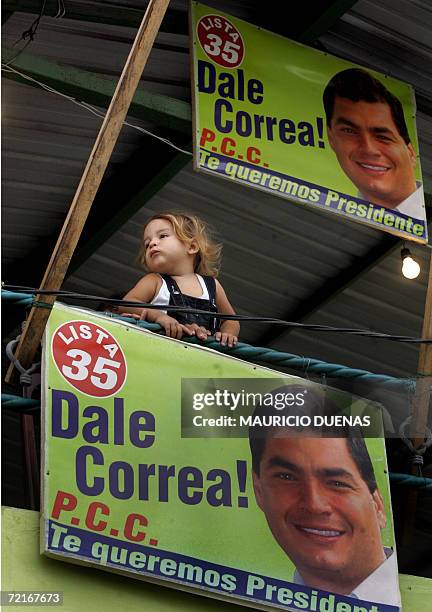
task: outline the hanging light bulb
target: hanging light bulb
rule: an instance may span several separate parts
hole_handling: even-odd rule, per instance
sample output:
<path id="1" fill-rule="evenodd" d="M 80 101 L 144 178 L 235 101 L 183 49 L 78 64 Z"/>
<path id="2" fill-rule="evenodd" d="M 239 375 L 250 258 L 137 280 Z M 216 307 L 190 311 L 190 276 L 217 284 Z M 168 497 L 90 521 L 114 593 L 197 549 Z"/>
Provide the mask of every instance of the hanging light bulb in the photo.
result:
<path id="1" fill-rule="evenodd" d="M 416 260 L 412 258 L 410 250 L 407 248 L 403 248 L 401 252 L 402 266 L 402 273 L 405 278 L 410 279 L 414 279 L 418 277 L 420 273 L 420 265 Z"/>

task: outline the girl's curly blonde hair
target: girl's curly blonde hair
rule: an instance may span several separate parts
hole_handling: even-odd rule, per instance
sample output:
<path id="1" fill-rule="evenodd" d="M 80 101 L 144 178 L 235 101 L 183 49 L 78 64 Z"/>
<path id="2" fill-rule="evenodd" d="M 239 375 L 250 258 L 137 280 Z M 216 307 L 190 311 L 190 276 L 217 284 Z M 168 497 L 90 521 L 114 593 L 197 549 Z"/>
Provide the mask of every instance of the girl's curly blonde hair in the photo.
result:
<path id="1" fill-rule="evenodd" d="M 220 243 L 215 242 L 211 236 L 211 232 L 208 226 L 198 217 L 192 214 L 176 212 L 164 212 L 153 216 L 146 222 L 143 229 L 143 233 L 150 222 L 157 219 L 163 219 L 170 222 L 176 236 L 180 241 L 189 246 L 194 242 L 198 247 L 198 251 L 195 256 L 194 267 L 194 271 L 202 275 L 217 277 L 219 272 L 222 247 Z M 146 269 L 146 251 L 143 238 L 139 251 L 138 260 L 141 265 Z"/>

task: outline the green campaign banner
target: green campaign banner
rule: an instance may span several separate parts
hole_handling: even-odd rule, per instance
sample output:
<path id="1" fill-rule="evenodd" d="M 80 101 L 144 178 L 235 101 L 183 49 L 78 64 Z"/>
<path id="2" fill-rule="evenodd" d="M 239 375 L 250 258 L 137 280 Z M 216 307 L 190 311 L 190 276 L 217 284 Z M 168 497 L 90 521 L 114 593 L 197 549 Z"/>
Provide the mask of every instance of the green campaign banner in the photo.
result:
<path id="1" fill-rule="evenodd" d="M 416 110 L 413 88 L 408 84 L 294 42 L 211 8 L 191 2 L 191 24 L 193 67 L 194 168 L 285 198 L 290 201 L 336 214 L 343 218 L 363 223 L 417 242 L 427 243 L 427 224 L 415 118 Z"/>
<path id="2" fill-rule="evenodd" d="M 254 608 L 338 612 L 395 612 L 401 609 L 384 439 L 334 437 L 338 426 L 346 422 L 357 427 L 368 424 L 357 398 L 355 414 L 320 412 L 321 399 L 333 396 L 331 389 L 294 376 L 289 376 L 198 346 L 160 336 L 121 321 L 56 303 L 49 318 L 43 345 L 43 440 L 42 445 L 43 509 L 41 520 L 41 551 L 63 561 L 84 564 L 247 605 Z M 237 433 L 239 406 L 251 401 L 253 412 L 245 416 L 249 438 Z M 329 437 L 310 436 L 311 421 L 327 419 Z M 330 402 L 347 403 L 339 390 Z M 190 427 L 207 430 L 200 438 Z M 253 393 L 248 393 L 248 381 L 254 381 Z"/>

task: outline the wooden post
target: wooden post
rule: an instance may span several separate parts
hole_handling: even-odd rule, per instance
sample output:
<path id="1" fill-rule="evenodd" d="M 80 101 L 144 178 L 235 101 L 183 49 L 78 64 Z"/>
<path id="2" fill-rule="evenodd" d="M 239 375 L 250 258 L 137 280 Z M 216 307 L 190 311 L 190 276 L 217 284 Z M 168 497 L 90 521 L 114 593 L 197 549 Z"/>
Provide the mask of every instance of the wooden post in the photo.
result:
<path id="1" fill-rule="evenodd" d="M 21 419 L 22 435 L 24 451 L 29 502 L 31 510 L 40 510 L 40 480 L 36 444 L 34 422 L 34 418 L 32 414 L 22 414 Z"/>
<path id="2" fill-rule="evenodd" d="M 133 97 L 170 0 L 150 0 L 150 1 L 121 75 L 109 107 L 89 158 L 39 289 L 50 290 L 58 290 L 62 285 L 69 264 L 115 145 Z M 37 350 L 50 312 L 48 308 L 33 307 L 30 313 L 16 351 L 16 356 L 25 369 L 30 366 Z M 55 300 L 55 296 L 38 295 L 37 300 L 51 305 Z M 5 381 L 12 382 L 14 367 L 11 363 Z"/>
<path id="3" fill-rule="evenodd" d="M 432 377 L 432 344 L 421 344 L 420 348 L 418 364 L 418 378 L 416 384 L 416 390 L 414 398 L 413 410 L 410 431 L 410 435 L 416 448 L 420 447 L 424 442 L 425 436 L 425 430 L 428 421 L 429 403 L 431 393 Z M 431 252 L 428 283 L 426 296 L 425 311 L 422 332 L 422 338 L 428 339 L 432 339 L 432 252 Z"/>
<path id="4" fill-rule="evenodd" d="M 420 347 L 418 365 L 418 375 L 413 402 L 411 421 L 408 434 L 412 441 L 414 448 L 419 449 L 425 441 L 425 432 L 428 421 L 432 379 L 432 344 L 422 344 Z M 404 524 L 402 532 L 402 545 L 408 548 L 414 544 L 413 537 L 415 529 L 415 518 L 417 505 L 418 493 L 416 489 L 410 489 L 407 493 L 404 510 Z M 431 253 L 423 325 L 421 338 L 432 339 L 432 251 Z M 418 466 L 411 465 L 411 474 L 418 475 Z"/>

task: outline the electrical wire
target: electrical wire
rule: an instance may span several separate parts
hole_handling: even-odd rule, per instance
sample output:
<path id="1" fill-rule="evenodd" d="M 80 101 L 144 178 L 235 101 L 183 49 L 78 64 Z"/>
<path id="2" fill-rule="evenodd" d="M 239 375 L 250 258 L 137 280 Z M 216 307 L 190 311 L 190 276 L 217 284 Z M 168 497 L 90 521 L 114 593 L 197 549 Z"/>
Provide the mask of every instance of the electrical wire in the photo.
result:
<path id="1" fill-rule="evenodd" d="M 51 93 L 56 94 L 83 108 L 89 112 L 102 119 L 105 119 L 105 114 L 95 107 L 85 102 L 80 101 L 73 97 L 59 91 L 34 78 L 10 65 L 10 64 L 16 57 L 8 63 L 2 63 L 2 70 L 17 74 L 22 78 L 38 85 L 45 90 Z M 189 156 L 193 156 L 193 153 L 178 146 L 168 139 L 160 136 L 142 127 L 126 121 L 124 121 L 123 124 L 140 132 L 157 139 L 178 151 Z"/>
<path id="2" fill-rule="evenodd" d="M 345 328 L 315 324 L 308 324 L 296 322 L 292 322 L 281 319 L 270 317 L 247 315 L 228 315 L 220 313 L 212 313 L 212 317 L 223 320 L 250 321 L 275 324 L 293 328 L 322 332 L 344 333 L 350 335 L 394 341 L 405 343 L 422 344 L 432 344 L 432 339 L 416 338 L 407 336 L 386 334 L 387 333 L 355 328 Z M 61 290 L 41 290 L 36 288 L 3 284 L 1 288 L 19 293 L 29 292 L 39 295 L 53 295 L 86 301 L 97 301 L 106 304 L 120 305 L 126 307 L 133 307 L 168 311 L 173 312 L 192 314 L 201 314 L 208 315 L 208 311 L 182 307 L 166 305 L 156 305 L 143 302 L 131 301 L 77 293 Z"/>
<path id="3" fill-rule="evenodd" d="M 34 20 L 28 29 L 23 32 L 19 40 L 26 40 L 27 38 L 33 41 L 34 39 L 42 17 L 44 14 L 46 4 L 46 0 L 42 0 L 41 7 L 38 16 Z"/>
<path id="4" fill-rule="evenodd" d="M 57 0 L 57 4 L 58 8 L 56 15 L 54 15 L 54 18 L 58 19 L 64 17 L 66 13 L 66 10 L 65 5 L 63 0 Z"/>
<path id="5" fill-rule="evenodd" d="M 45 12 L 46 0 L 42 0 L 40 10 L 38 16 L 34 20 L 28 29 L 22 32 L 21 37 L 14 42 L 13 45 L 14 46 L 23 40 L 26 41 L 25 45 L 17 52 L 15 56 L 8 61 L 6 65 L 8 66 L 19 57 L 28 46 L 34 39 L 40 23 L 40 21 Z M 58 2 L 63 2 L 63 0 L 58 0 Z"/>
<path id="6" fill-rule="evenodd" d="M 13 45 L 14 46 L 23 40 L 26 41 L 25 45 L 4 65 L 8 66 L 18 58 L 35 38 L 41 19 L 45 13 L 46 0 L 42 0 L 41 7 L 38 16 L 34 20 L 28 29 L 22 32 L 21 37 L 14 42 Z M 63 0 L 57 0 L 57 13 L 52 17 L 56 19 L 64 17 L 66 13 L 66 8 Z"/>

